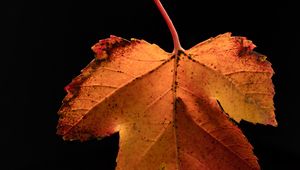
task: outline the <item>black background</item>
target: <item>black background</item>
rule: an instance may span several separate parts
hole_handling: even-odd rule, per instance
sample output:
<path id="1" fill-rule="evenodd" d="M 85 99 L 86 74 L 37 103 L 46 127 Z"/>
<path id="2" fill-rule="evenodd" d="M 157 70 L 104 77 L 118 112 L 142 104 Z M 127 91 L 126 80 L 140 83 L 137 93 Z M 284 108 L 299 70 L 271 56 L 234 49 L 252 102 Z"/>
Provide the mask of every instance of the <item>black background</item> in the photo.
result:
<path id="1" fill-rule="evenodd" d="M 90 170 L 94 169 L 109 170 L 114 168 L 118 147 L 118 134 L 100 141 L 93 140 L 84 143 L 76 142 L 65 142 L 55 134 L 58 117 L 56 113 L 65 94 L 63 87 L 69 83 L 94 57 L 90 47 L 99 40 L 107 37 L 112 34 L 129 39 L 133 37 L 146 40 L 151 43 L 155 43 L 167 51 L 172 52 L 172 41 L 166 25 L 151 0 L 144 0 L 132 1 L 128 0 L 94 1 L 87 0 L 83 1 L 27 1 L 10 1 L 6 4 L 1 5 L 4 18 L 1 25 L 1 73 L 0 85 L 1 89 L 1 118 L 1 165 L 3 170 L 18 169 L 70 169 L 74 170 L 85 169 Z M 258 46 L 256 51 L 267 55 L 276 73 L 273 79 L 276 88 L 275 103 L 277 119 L 279 124 L 277 128 L 241 122 L 240 126 L 252 145 L 261 165 L 262 169 L 293 169 L 298 166 L 300 158 L 300 145 L 298 98 L 298 83 L 299 73 L 297 64 L 298 56 L 300 28 L 296 25 L 299 20 L 299 12 L 296 4 L 285 0 L 281 2 L 253 1 L 237 1 L 225 2 L 181 0 L 174 1 L 168 0 L 162 0 L 172 19 L 177 29 L 183 48 L 187 49 L 204 40 L 222 33 L 231 32 L 235 35 L 246 36 Z"/>

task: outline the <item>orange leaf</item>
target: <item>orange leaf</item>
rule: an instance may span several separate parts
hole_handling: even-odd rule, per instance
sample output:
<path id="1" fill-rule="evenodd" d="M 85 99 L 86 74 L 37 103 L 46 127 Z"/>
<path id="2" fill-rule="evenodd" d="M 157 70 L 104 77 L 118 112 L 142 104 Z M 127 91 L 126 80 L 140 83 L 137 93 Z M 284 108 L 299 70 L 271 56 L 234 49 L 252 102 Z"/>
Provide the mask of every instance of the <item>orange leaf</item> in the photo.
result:
<path id="1" fill-rule="evenodd" d="M 66 87 L 67 95 L 59 112 L 60 116 L 57 133 L 67 140 L 79 140 L 83 141 L 93 138 L 101 138 L 119 132 L 120 136 L 119 149 L 116 169 L 128 170 L 181 169 L 195 170 L 204 169 L 260 169 L 257 160 L 252 151 L 252 147 L 237 126 L 230 121 L 229 117 L 238 122 L 243 119 L 250 122 L 273 125 L 277 124 L 274 115 L 273 101 L 274 91 L 271 79 L 273 71 L 269 62 L 265 60 L 265 56 L 252 51 L 255 46 L 252 42 L 243 37 L 232 37 L 229 32 L 214 38 L 207 40 L 184 52 L 181 51 L 175 55 L 164 51 L 154 44 L 150 44 L 145 41 L 133 39 L 129 41 L 115 36 L 102 40 L 92 47 L 96 55 L 95 59 Z"/>

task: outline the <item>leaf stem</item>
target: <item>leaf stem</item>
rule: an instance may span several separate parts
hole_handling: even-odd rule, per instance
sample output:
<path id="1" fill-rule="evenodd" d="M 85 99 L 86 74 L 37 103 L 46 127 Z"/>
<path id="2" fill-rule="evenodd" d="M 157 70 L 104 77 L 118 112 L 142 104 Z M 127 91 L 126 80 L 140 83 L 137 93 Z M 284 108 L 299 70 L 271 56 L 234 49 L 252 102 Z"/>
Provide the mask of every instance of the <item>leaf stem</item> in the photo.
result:
<path id="1" fill-rule="evenodd" d="M 160 0 L 154 0 L 155 3 L 160 12 L 164 19 L 171 33 L 173 41 L 174 47 L 174 49 L 172 53 L 176 55 L 177 55 L 177 54 L 179 50 L 184 51 L 184 50 L 181 46 L 179 39 L 179 37 L 175 28 L 171 19 L 170 18 L 168 14 L 161 3 Z"/>

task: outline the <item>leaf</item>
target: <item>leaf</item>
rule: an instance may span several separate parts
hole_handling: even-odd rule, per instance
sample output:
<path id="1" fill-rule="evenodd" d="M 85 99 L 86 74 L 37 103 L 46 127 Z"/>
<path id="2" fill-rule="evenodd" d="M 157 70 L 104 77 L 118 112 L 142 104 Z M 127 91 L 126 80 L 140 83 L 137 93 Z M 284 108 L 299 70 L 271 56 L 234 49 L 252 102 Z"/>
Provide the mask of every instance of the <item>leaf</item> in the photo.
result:
<path id="1" fill-rule="evenodd" d="M 204 169 L 259 169 L 259 165 L 250 145 L 241 131 L 229 118 L 239 122 L 243 119 L 250 122 L 276 126 L 273 103 L 274 90 L 271 79 L 273 72 L 271 65 L 262 55 L 252 51 L 255 46 L 252 42 L 243 37 L 232 37 L 230 32 L 210 39 L 176 55 L 165 52 L 156 45 L 142 40 L 133 39 L 129 41 L 115 36 L 100 41 L 91 48 L 95 53 L 95 59 L 66 87 L 67 95 L 59 112 L 60 117 L 57 132 L 66 140 L 77 140 L 84 141 L 94 138 L 101 138 L 119 132 L 120 138 L 116 169 L 128 170 L 183 169 L 193 170 Z"/>

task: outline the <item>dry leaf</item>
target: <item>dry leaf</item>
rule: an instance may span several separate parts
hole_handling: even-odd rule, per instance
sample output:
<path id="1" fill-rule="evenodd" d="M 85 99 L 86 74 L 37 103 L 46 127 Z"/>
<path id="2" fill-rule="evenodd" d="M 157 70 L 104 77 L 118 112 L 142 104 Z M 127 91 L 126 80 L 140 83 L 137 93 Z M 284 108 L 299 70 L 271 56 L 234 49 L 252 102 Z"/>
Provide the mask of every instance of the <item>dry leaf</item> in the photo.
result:
<path id="1" fill-rule="evenodd" d="M 164 170 L 185 169 L 189 170 L 210 169 L 260 169 L 257 160 L 252 151 L 252 147 L 237 126 L 230 121 L 229 117 L 238 122 L 245 120 L 250 122 L 273 125 L 277 124 L 274 115 L 273 101 L 274 91 L 271 79 L 273 72 L 271 65 L 264 56 L 253 51 L 254 46 L 252 42 L 243 37 L 232 37 L 229 32 L 201 43 L 184 52 L 179 52 L 177 56 L 164 51 L 154 44 L 150 44 L 145 41 L 133 39 L 129 41 L 115 36 L 102 40 L 92 47 L 96 57 L 65 89 L 68 93 L 59 112 L 60 116 L 57 133 L 67 140 L 79 140 L 83 141 L 93 138 L 101 138 L 119 132 L 120 138 L 116 169 L 129 170 Z"/>

